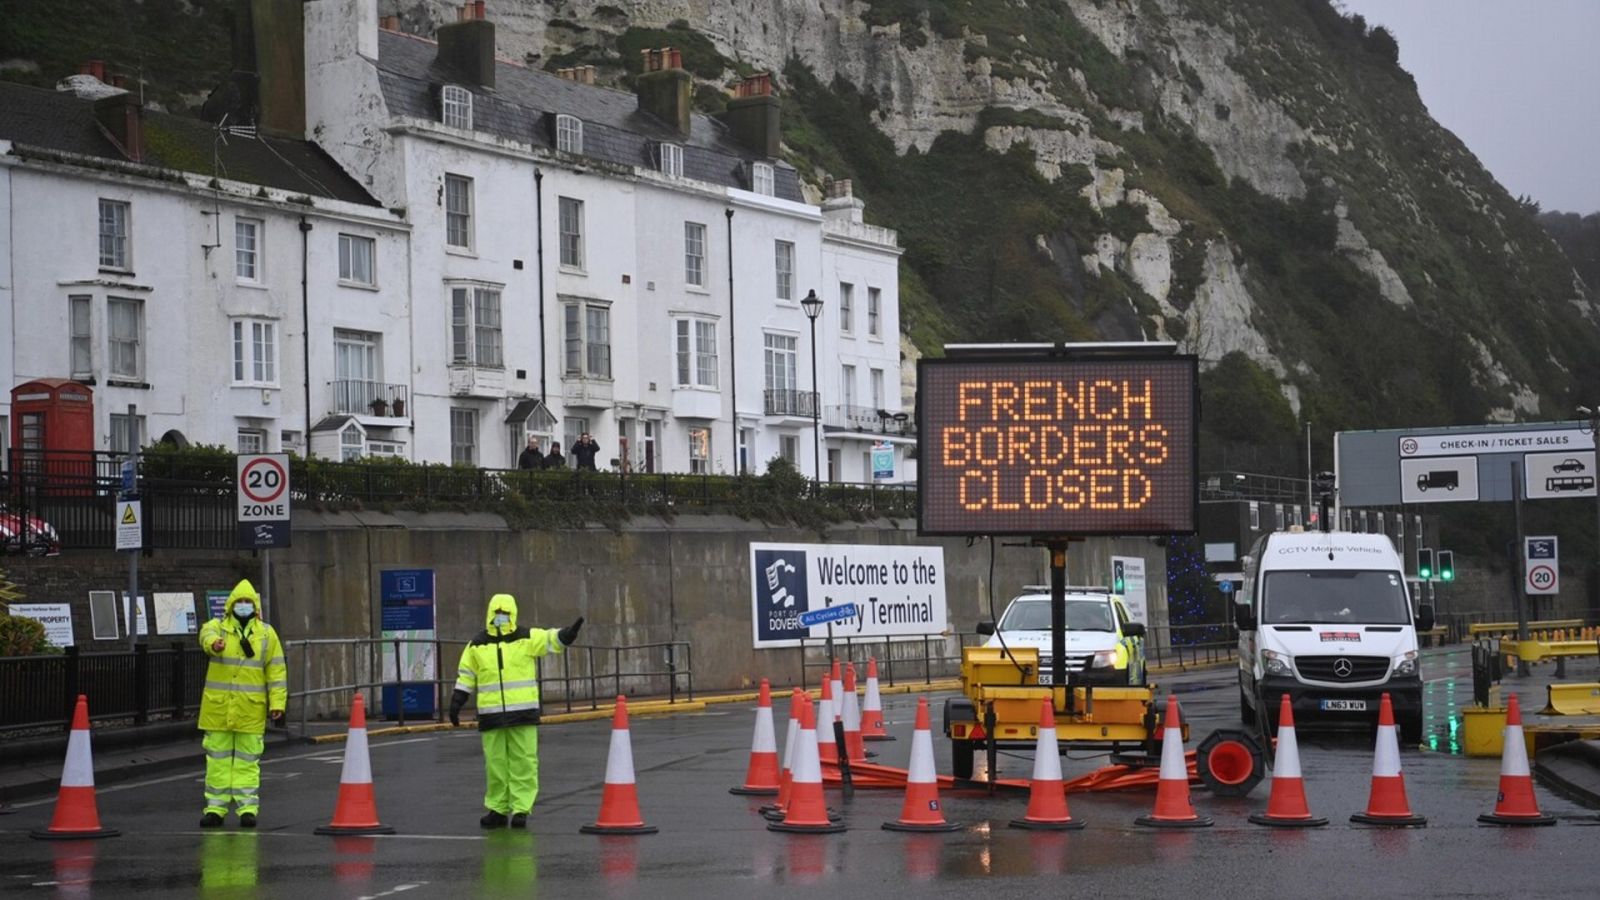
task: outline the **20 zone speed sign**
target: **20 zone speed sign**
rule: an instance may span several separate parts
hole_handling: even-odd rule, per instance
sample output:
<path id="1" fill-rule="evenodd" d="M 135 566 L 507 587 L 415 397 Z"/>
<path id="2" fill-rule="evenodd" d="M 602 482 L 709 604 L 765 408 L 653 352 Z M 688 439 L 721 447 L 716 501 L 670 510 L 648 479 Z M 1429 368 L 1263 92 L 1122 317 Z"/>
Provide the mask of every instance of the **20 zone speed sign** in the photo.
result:
<path id="1" fill-rule="evenodd" d="M 286 521 L 290 520 L 289 479 L 288 458 L 286 454 L 263 454 L 259 455 L 240 455 L 237 459 L 237 521 L 242 522 L 265 522 Z"/>

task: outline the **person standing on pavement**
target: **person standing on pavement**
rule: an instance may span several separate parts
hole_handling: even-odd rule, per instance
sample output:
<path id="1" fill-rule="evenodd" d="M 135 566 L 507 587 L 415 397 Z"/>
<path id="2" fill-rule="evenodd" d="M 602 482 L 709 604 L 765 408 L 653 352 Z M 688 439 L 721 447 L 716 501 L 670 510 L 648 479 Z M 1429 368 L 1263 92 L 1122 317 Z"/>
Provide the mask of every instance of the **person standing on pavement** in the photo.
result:
<path id="1" fill-rule="evenodd" d="M 221 827 L 232 803 L 237 809 L 239 826 L 254 829 L 259 809 L 260 762 L 267 719 L 281 721 L 287 702 L 287 676 L 284 652 L 276 631 L 258 617 L 259 594 L 248 580 L 241 580 L 230 593 L 221 616 L 207 621 L 199 633 L 199 642 L 209 659 L 198 721 L 206 754 L 204 787 L 205 805 L 200 827 Z"/>
<path id="2" fill-rule="evenodd" d="M 575 468 L 581 470 L 596 471 L 595 459 L 600 451 L 598 443 L 594 441 L 590 433 L 585 432 L 580 435 L 579 440 L 572 446 L 571 453 L 575 461 Z"/>
<path id="3" fill-rule="evenodd" d="M 562 452 L 560 442 L 552 440 L 550 452 L 546 455 L 544 463 L 546 469 L 557 469 L 564 468 L 566 463 L 566 458 Z"/>
<path id="4" fill-rule="evenodd" d="M 485 807 L 489 810 L 479 821 L 484 828 L 514 827 L 524 829 L 538 792 L 538 726 L 540 719 L 540 701 L 535 659 L 562 651 L 573 644 L 584 621 L 582 616 L 563 629 L 534 629 L 519 627 L 516 600 L 511 594 L 495 594 L 489 601 L 485 630 L 472 639 L 462 653 L 449 712 L 451 725 L 460 726 L 460 712 L 469 698 L 476 693 L 477 720 L 484 755 L 486 775 Z"/>
<path id="5" fill-rule="evenodd" d="M 538 438 L 531 435 L 527 437 L 525 449 L 520 453 L 518 461 L 518 468 L 522 470 L 539 470 L 544 468 L 544 456 L 540 449 Z"/>

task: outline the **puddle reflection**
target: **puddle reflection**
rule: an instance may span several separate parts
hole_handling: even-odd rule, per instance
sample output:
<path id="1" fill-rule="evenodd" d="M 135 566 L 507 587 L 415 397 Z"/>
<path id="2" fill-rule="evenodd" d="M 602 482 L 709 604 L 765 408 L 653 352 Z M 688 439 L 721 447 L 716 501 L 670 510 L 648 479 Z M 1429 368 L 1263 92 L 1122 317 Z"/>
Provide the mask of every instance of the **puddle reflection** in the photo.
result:
<path id="1" fill-rule="evenodd" d="M 200 894 L 208 900 L 244 900 L 258 896 L 258 835 L 246 832 L 218 832 L 203 834 L 200 841 Z"/>

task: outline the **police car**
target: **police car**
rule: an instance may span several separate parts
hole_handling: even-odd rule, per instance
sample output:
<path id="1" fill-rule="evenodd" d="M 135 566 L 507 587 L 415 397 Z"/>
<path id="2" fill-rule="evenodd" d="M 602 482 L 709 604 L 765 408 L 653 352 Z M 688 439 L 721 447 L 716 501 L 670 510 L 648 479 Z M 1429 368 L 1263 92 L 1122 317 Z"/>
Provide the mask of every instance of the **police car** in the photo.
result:
<path id="1" fill-rule="evenodd" d="M 1065 667 L 1073 684 L 1140 686 L 1146 684 L 1144 625 L 1132 620 L 1122 598 L 1101 587 L 1068 587 L 1065 594 Z M 979 622 L 978 633 L 990 635 L 984 647 L 1036 647 L 1039 652 L 1038 684 L 1051 685 L 1053 677 L 1050 598 L 1048 586 L 1029 586 L 1009 603 L 999 623 Z"/>

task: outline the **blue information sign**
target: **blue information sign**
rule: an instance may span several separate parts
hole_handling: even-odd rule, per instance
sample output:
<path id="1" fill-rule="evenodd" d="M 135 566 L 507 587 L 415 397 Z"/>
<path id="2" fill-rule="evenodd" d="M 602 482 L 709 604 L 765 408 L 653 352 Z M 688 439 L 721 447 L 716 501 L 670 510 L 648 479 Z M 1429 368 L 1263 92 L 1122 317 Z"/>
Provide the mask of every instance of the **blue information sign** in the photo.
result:
<path id="1" fill-rule="evenodd" d="M 832 622 L 857 617 L 859 610 L 855 603 L 847 603 L 839 605 L 808 611 L 800 614 L 798 618 L 801 625 L 808 628 Z"/>
<path id="2" fill-rule="evenodd" d="M 382 637 L 386 639 L 383 649 L 384 681 L 391 682 L 382 689 L 383 714 L 391 718 L 397 715 L 402 703 L 406 715 L 431 715 L 434 710 L 436 689 L 432 681 L 436 676 L 437 662 L 434 655 L 435 619 L 434 571 L 430 569 L 383 570 L 380 576 L 380 621 Z M 397 655 L 395 639 L 400 639 Z"/>

